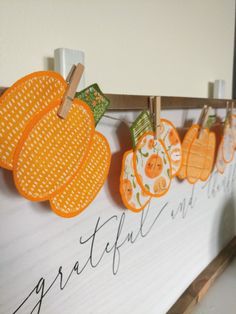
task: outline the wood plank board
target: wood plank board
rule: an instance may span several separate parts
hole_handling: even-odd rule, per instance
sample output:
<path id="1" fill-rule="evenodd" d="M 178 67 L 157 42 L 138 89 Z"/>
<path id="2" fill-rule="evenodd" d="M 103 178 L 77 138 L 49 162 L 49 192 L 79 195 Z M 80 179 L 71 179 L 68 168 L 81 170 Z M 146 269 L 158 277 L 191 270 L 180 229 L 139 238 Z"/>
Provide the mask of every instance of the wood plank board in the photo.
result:
<path id="1" fill-rule="evenodd" d="M 234 237 L 229 243 L 217 256 L 200 274 L 185 291 L 167 313 L 168 314 L 187 314 L 191 313 L 195 305 L 200 302 L 214 282 L 222 273 L 226 269 L 229 264 L 234 258 L 236 255 L 236 237 Z"/>

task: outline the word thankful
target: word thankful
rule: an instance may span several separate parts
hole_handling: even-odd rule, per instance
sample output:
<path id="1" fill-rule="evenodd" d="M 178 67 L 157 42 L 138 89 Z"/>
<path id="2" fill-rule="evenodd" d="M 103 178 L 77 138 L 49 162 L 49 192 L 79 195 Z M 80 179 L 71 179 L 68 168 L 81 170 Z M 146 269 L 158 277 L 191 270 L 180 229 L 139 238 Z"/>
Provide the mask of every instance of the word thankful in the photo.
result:
<path id="1" fill-rule="evenodd" d="M 200 198 L 206 198 L 211 199 L 217 197 L 218 193 L 222 192 L 227 193 L 231 193 L 234 186 L 234 183 L 236 179 L 236 163 L 229 165 L 224 175 L 220 174 L 215 170 L 211 175 L 207 181 L 202 185 L 198 183 L 192 185 L 191 195 L 186 197 L 180 201 L 175 209 L 171 211 L 171 217 L 174 219 L 180 216 L 185 219 L 190 209 L 194 209 Z"/>
<path id="2" fill-rule="evenodd" d="M 138 239 L 147 237 L 153 228 L 158 219 L 168 204 L 167 201 L 159 210 L 155 209 L 148 206 L 141 214 L 137 231 L 130 231 L 129 233 L 123 234 L 124 225 L 126 220 L 126 216 L 125 212 L 120 215 L 113 215 L 102 223 L 100 217 L 98 217 L 93 233 L 85 239 L 81 236 L 80 239 L 80 245 L 84 245 L 88 244 L 90 246 L 89 255 L 86 262 L 82 265 L 81 265 L 79 260 L 75 261 L 74 265 L 69 274 L 65 276 L 62 265 L 60 266 L 54 279 L 47 288 L 46 285 L 46 280 L 41 277 L 36 285 L 15 311 L 12 313 L 14 314 L 20 311 L 29 299 L 36 295 L 40 297 L 37 302 L 33 307 L 30 313 L 36 312 L 40 313 L 43 301 L 46 296 L 53 288 L 57 283 L 60 290 L 64 290 L 67 285 L 74 275 L 78 276 L 82 274 L 88 267 L 95 268 L 101 263 L 105 254 L 110 254 L 112 257 L 112 271 L 115 276 L 118 272 L 121 260 L 121 251 L 122 247 L 129 243 L 130 244 L 134 244 Z M 115 240 L 111 241 L 107 241 L 105 247 L 98 249 L 101 251 L 98 255 L 96 241 L 97 235 L 102 233 L 105 226 L 115 221 L 117 226 L 115 233 L 116 232 Z M 150 219 L 150 211 L 156 211 L 155 215 L 153 219 Z"/>

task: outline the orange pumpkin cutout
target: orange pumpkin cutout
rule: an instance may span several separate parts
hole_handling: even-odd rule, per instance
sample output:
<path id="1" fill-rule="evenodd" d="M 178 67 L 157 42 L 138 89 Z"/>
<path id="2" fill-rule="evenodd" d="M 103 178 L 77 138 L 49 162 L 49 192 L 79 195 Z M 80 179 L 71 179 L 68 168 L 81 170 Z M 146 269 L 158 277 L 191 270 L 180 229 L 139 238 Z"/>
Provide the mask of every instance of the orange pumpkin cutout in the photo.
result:
<path id="1" fill-rule="evenodd" d="M 84 161 L 82 166 L 72 179 L 66 186 L 63 190 L 50 199 L 50 203 L 53 211 L 60 216 L 65 217 L 72 217 L 82 212 L 94 199 L 104 184 L 107 177 L 110 165 L 111 155 L 109 144 L 104 136 L 98 132 L 95 132 L 92 142 L 87 155 Z"/>
<path id="2" fill-rule="evenodd" d="M 164 144 L 162 140 L 154 139 L 154 132 L 146 132 L 140 139 L 136 147 L 135 152 L 133 157 L 134 165 L 134 169 L 137 180 L 144 193 L 151 196 L 159 197 L 167 193 L 169 189 L 171 182 L 172 174 L 171 162 L 169 156 L 167 152 Z"/>
<path id="3" fill-rule="evenodd" d="M 201 177 L 201 174 L 205 166 L 206 157 L 208 146 L 209 130 L 207 129 L 203 129 L 200 134 L 199 138 L 196 138 L 191 145 L 187 159 L 187 179 L 189 183 L 193 184 L 197 182 Z"/>
<path id="4" fill-rule="evenodd" d="M 47 108 L 32 119 L 27 126 L 16 149 L 14 158 L 13 167 L 14 178 L 16 186 L 20 193 L 27 198 L 34 201 L 44 200 L 48 199 L 60 191 L 69 181 L 81 166 L 90 146 L 94 131 L 94 120 L 93 115 L 90 109 L 85 103 L 80 100 L 74 99 L 71 108 L 66 119 L 61 119 L 57 116 L 57 112 L 60 105 L 60 100 L 55 101 Z"/>
<path id="5" fill-rule="evenodd" d="M 160 137 L 164 143 L 166 149 L 170 159 L 172 168 L 172 177 L 177 175 L 180 170 L 182 162 L 182 150 L 181 141 L 180 139 L 177 131 L 173 124 L 169 121 L 165 119 L 161 119 L 161 133 Z"/>
<path id="6" fill-rule="evenodd" d="M 122 169 L 120 179 L 120 192 L 122 199 L 123 202 L 126 207 L 127 208 L 134 212 L 139 212 L 145 208 L 146 206 L 150 201 L 151 197 L 147 195 L 147 194 L 143 192 L 139 184 L 135 175 L 134 169 L 133 158 L 133 150 L 129 150 L 124 154 L 122 162 Z M 139 180 L 142 180 L 141 176 Z"/>
<path id="7" fill-rule="evenodd" d="M 30 74 L 19 80 L 0 97 L 0 166 L 7 169 L 12 170 L 13 166 L 13 158 L 16 147 L 29 120 L 36 114 L 43 110 L 53 101 L 62 97 L 65 91 L 66 85 L 67 85 L 64 79 L 57 73 L 48 71 L 43 71 Z"/>
<path id="8" fill-rule="evenodd" d="M 214 165 L 215 157 L 216 141 L 216 137 L 214 132 L 210 132 L 208 138 L 207 150 L 206 153 L 204 166 L 201 173 L 200 177 L 201 181 L 206 181 L 209 177 L 212 171 Z"/>
<path id="9" fill-rule="evenodd" d="M 199 125 L 195 124 L 191 126 L 191 127 L 187 132 L 183 140 L 182 145 L 182 163 L 179 171 L 177 175 L 179 179 L 183 180 L 184 179 L 187 177 L 187 161 L 189 153 L 190 148 L 194 140 L 197 138 L 199 130 Z"/>
<path id="10" fill-rule="evenodd" d="M 235 150 L 236 148 L 236 115 L 234 114 L 232 114 L 232 129 L 233 135 L 234 145 Z"/>
<path id="11" fill-rule="evenodd" d="M 233 128 L 231 127 L 229 123 L 226 122 L 226 125 L 224 129 L 224 132 L 222 145 L 223 159 L 225 163 L 229 163 L 233 160 L 234 154 L 234 148 L 235 150 L 234 143 Z"/>

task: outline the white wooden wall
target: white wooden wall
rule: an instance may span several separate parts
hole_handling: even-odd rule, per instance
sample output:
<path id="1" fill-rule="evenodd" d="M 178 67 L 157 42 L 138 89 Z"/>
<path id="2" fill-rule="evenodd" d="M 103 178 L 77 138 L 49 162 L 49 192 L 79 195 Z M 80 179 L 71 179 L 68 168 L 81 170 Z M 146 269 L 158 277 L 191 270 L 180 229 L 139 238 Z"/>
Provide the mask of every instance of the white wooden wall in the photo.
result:
<path id="1" fill-rule="evenodd" d="M 131 147 L 128 128 L 125 124 L 104 118 L 97 128 L 108 138 L 113 154 L 111 168 L 107 182 L 93 203 L 80 215 L 71 219 L 63 219 L 51 212 L 47 202 L 35 203 L 28 201 L 19 195 L 14 186 L 11 172 L 1 169 L 0 174 L 0 313 L 88 314 L 122 314 L 165 313 L 190 283 L 217 254 L 220 250 L 235 234 L 235 198 L 236 159 L 227 168 L 224 175 L 219 175 L 214 171 L 209 181 L 192 186 L 186 182 L 173 181 L 170 191 L 167 195 L 159 199 L 152 200 L 150 207 L 138 214 L 125 210 L 121 203 L 118 188 L 122 154 Z M 184 117 L 191 119 L 200 114 L 195 109 L 186 113 L 180 111 L 170 112 L 163 112 L 163 117 L 170 119 L 178 126 L 182 126 Z M 132 121 L 136 114 L 120 112 L 113 115 Z"/>

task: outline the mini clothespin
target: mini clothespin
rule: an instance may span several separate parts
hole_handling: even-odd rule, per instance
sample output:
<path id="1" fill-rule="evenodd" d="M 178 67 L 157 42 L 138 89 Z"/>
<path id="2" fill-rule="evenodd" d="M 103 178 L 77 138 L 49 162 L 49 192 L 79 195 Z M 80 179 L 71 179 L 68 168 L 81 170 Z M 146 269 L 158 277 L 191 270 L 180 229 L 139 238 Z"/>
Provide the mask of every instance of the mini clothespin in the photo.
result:
<path id="1" fill-rule="evenodd" d="M 161 130 L 161 117 L 160 119 L 161 111 L 161 97 L 160 97 L 157 96 L 152 98 L 151 107 L 152 108 L 150 108 L 153 113 L 153 117 L 154 131 L 154 135 L 155 139 L 159 139 L 160 138 Z"/>
<path id="2" fill-rule="evenodd" d="M 67 77 L 66 81 L 68 85 L 67 87 L 60 106 L 57 113 L 60 118 L 65 119 L 69 111 L 76 92 L 77 87 L 81 79 L 82 75 L 84 71 L 84 67 L 80 62 L 77 66 L 73 65 Z"/>
<path id="3" fill-rule="evenodd" d="M 230 126 L 232 126 L 233 115 L 234 111 L 234 101 L 232 101 L 231 104 L 229 112 L 229 116 L 230 114 L 229 118 L 230 122 L 229 120 L 230 123 Z"/>
<path id="4" fill-rule="evenodd" d="M 229 124 L 229 126 L 231 126 L 232 118 L 232 103 L 230 108 L 230 104 L 228 100 L 226 103 L 226 114 L 225 121 L 225 125 Z"/>
<path id="5" fill-rule="evenodd" d="M 207 124 L 209 116 L 209 114 L 212 108 L 207 105 L 204 105 L 204 106 L 201 113 L 198 123 L 200 127 L 199 137 L 200 137 L 204 129 L 207 128 Z"/>
<path id="6" fill-rule="evenodd" d="M 205 106 L 203 107 L 198 121 L 198 125 L 202 126 L 203 124 L 204 119 L 206 115 L 206 110 L 207 112 L 208 106 L 207 105 L 203 105 Z"/>
<path id="7" fill-rule="evenodd" d="M 207 123 L 211 112 L 212 112 L 212 108 L 211 106 L 207 106 L 205 110 L 205 112 L 202 123 L 202 127 L 203 129 L 207 127 Z"/>

